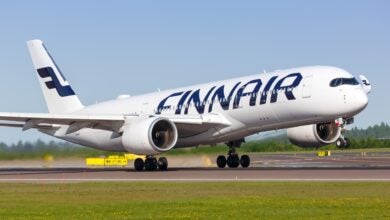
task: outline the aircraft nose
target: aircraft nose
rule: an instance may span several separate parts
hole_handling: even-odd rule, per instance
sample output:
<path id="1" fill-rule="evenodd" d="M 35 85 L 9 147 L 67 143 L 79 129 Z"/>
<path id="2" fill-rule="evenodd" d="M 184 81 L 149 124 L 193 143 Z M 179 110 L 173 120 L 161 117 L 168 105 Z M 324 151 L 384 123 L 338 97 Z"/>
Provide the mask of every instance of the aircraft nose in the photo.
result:
<path id="1" fill-rule="evenodd" d="M 355 106 L 357 110 L 358 111 L 362 111 L 368 104 L 368 98 L 367 94 L 364 91 L 358 90 L 357 91 L 354 96 L 355 96 Z"/>

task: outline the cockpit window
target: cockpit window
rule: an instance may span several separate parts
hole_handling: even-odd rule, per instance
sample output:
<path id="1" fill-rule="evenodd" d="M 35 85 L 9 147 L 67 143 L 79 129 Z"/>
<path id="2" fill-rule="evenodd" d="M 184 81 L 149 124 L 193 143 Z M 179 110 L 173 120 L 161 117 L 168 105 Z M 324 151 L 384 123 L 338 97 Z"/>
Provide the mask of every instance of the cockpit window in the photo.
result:
<path id="1" fill-rule="evenodd" d="M 337 79 L 333 79 L 330 83 L 331 88 L 332 87 L 336 87 L 342 85 L 359 85 L 359 82 L 355 79 L 357 78 L 335 78 Z"/>

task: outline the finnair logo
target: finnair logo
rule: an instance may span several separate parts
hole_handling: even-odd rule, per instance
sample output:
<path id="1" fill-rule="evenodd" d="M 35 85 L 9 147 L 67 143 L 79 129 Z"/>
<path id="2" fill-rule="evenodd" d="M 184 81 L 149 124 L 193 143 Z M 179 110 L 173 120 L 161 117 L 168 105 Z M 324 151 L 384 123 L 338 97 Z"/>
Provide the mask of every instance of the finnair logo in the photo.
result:
<path id="1" fill-rule="evenodd" d="M 363 85 L 368 86 L 371 84 L 366 80 L 362 80 Z"/>
<path id="2" fill-rule="evenodd" d="M 199 114 L 203 114 L 205 112 L 212 112 L 215 103 L 219 103 L 223 110 L 229 110 L 231 101 L 233 109 L 236 109 L 240 107 L 240 103 L 243 97 L 249 96 L 249 106 L 262 105 L 266 104 L 269 95 L 270 97 L 270 103 L 274 103 L 278 101 L 278 96 L 283 93 L 287 100 L 294 100 L 296 99 L 293 93 L 293 89 L 299 85 L 303 78 L 300 72 L 289 74 L 278 80 L 278 76 L 274 76 L 266 82 L 259 78 L 247 81 L 248 82 L 236 82 L 230 91 L 225 91 L 225 85 L 211 87 L 207 92 L 205 96 L 201 100 L 200 93 L 200 89 L 176 92 L 161 100 L 157 108 L 156 114 L 160 114 L 165 109 L 169 109 L 173 106 L 175 106 L 175 114 L 189 114 L 189 106 L 194 106 L 196 110 Z M 179 100 L 170 104 L 172 105 L 167 104 L 171 98 L 172 99 Z M 252 89 L 248 89 L 249 85 Z"/>
<path id="3" fill-rule="evenodd" d="M 45 83 L 45 84 L 48 89 L 56 89 L 57 92 L 59 96 L 64 97 L 68 96 L 75 95 L 75 94 L 70 85 L 63 86 L 59 80 L 52 67 L 47 67 L 43 68 L 37 69 L 38 75 L 39 73 L 40 78 L 45 79 L 45 78 L 49 78 L 52 79 L 46 82 Z"/>

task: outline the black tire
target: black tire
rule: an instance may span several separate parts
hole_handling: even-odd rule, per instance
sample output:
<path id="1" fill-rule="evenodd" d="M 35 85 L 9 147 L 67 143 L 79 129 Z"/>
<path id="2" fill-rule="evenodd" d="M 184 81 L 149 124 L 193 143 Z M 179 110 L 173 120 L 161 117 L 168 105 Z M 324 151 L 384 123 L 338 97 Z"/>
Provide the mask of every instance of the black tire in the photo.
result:
<path id="1" fill-rule="evenodd" d="M 145 170 L 149 171 L 153 171 L 157 169 L 157 159 L 153 157 L 154 158 L 149 158 L 151 157 L 147 158 L 146 157 L 145 164 Z"/>
<path id="2" fill-rule="evenodd" d="M 167 170 L 168 166 L 168 160 L 164 157 L 160 157 L 157 163 L 158 165 L 159 170 L 163 170 L 163 171 Z"/>
<path id="3" fill-rule="evenodd" d="M 342 138 L 338 138 L 340 139 L 337 139 L 336 143 L 336 147 L 339 148 L 344 148 L 345 144 L 344 140 Z"/>
<path id="4" fill-rule="evenodd" d="M 242 155 L 240 161 L 241 166 L 244 168 L 245 168 L 249 167 L 250 163 L 250 157 L 247 155 Z"/>
<path id="5" fill-rule="evenodd" d="M 222 155 L 219 155 L 217 158 L 217 165 L 219 168 L 223 168 L 226 166 L 227 160 L 226 162 L 226 157 Z"/>
<path id="6" fill-rule="evenodd" d="M 134 167 L 136 171 L 141 171 L 143 170 L 145 165 L 143 159 L 139 158 L 137 158 L 134 162 Z"/>
<path id="7" fill-rule="evenodd" d="M 349 138 L 344 138 L 344 147 L 348 148 L 349 147 L 350 147 L 351 142 Z"/>
<path id="8" fill-rule="evenodd" d="M 239 166 L 240 162 L 239 156 L 235 154 L 233 155 L 229 155 L 227 159 L 227 164 L 229 168 L 237 168 Z"/>

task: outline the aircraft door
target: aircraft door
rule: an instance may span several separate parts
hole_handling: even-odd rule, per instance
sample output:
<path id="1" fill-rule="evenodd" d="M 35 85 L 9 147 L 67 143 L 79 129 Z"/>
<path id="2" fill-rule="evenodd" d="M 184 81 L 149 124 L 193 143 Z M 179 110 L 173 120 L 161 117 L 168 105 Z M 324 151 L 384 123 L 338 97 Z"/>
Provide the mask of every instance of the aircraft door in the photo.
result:
<path id="1" fill-rule="evenodd" d="M 308 75 L 307 77 L 306 75 L 303 81 L 302 90 L 302 98 L 310 98 L 311 96 L 311 92 L 313 76 L 312 75 Z"/>

